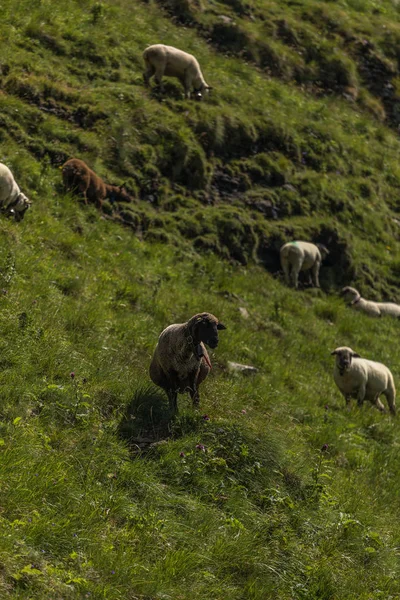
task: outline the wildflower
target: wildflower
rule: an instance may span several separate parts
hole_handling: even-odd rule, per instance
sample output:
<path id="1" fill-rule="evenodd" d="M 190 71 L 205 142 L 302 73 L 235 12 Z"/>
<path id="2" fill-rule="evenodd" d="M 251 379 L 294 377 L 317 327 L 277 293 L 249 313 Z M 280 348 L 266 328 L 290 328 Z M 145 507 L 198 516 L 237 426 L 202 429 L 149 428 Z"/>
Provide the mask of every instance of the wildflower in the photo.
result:
<path id="1" fill-rule="evenodd" d="M 182 459 L 183 458 L 185 457 L 185 454 L 182 450 L 179 455 Z"/>
<path id="2" fill-rule="evenodd" d="M 75 372 L 72 371 L 70 374 L 71 379 L 74 379 L 75 377 Z"/>
<path id="3" fill-rule="evenodd" d="M 196 450 L 204 452 L 206 451 L 206 449 L 204 445 L 199 443 L 199 444 L 196 445 Z"/>
<path id="4" fill-rule="evenodd" d="M 327 411 L 329 409 L 329 405 L 327 403 L 324 407 L 325 410 Z"/>
<path id="5" fill-rule="evenodd" d="M 114 575 L 115 573 L 114 569 L 113 571 L 112 569 L 111 574 Z"/>
<path id="6" fill-rule="evenodd" d="M 326 452 L 328 449 L 329 448 L 328 444 L 325 443 L 321 448 L 321 452 Z"/>
<path id="7" fill-rule="evenodd" d="M 205 421 L 209 421 L 210 419 L 210 417 L 206 414 L 205 413 L 202 417 L 203 420 Z"/>
<path id="8" fill-rule="evenodd" d="M 243 414 L 247 414 L 247 413 L 246 409 L 242 409 L 241 412 Z"/>

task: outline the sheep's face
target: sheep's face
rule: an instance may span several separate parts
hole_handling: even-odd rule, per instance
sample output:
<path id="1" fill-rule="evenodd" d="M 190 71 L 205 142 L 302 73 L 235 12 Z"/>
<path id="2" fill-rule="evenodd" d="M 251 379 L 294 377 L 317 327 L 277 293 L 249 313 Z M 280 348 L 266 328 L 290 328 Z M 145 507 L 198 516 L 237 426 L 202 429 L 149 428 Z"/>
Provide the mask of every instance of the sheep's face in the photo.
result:
<path id="1" fill-rule="evenodd" d="M 331 355 L 336 355 L 336 363 L 340 373 L 342 375 L 350 369 L 352 363 L 352 359 L 356 357 L 359 359 L 360 355 L 354 352 L 351 348 L 347 347 L 340 347 L 331 352 Z"/>
<path id="2" fill-rule="evenodd" d="M 198 342 L 202 342 L 208 346 L 213 349 L 217 347 L 219 339 L 218 338 L 218 331 L 226 328 L 223 324 L 205 317 L 199 319 L 195 326 L 196 332 L 195 337 L 197 338 Z"/>
<path id="3" fill-rule="evenodd" d="M 359 292 L 354 288 L 347 286 L 343 288 L 342 289 L 340 293 L 340 294 L 344 299 L 347 302 L 352 302 L 358 299 L 360 296 Z"/>
<path id="4" fill-rule="evenodd" d="M 9 214 L 14 217 L 16 221 L 21 221 L 23 218 L 26 211 L 31 206 L 32 202 L 21 192 L 18 197 L 17 203 L 9 210 Z"/>
<path id="5" fill-rule="evenodd" d="M 119 186 L 119 200 L 125 202 L 129 203 L 132 199 L 126 190 L 124 186 Z"/>

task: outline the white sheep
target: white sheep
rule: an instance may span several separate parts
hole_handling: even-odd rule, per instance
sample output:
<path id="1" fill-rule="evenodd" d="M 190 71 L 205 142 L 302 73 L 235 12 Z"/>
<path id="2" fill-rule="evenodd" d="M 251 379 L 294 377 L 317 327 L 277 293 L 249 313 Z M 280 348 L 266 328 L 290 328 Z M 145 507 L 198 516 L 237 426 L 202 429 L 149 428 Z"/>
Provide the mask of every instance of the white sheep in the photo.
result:
<path id="1" fill-rule="evenodd" d="M 226 328 L 214 315 L 205 312 L 195 315 L 185 323 L 170 325 L 161 333 L 152 359 L 149 372 L 153 383 L 164 389 L 167 393 L 171 409 L 177 413 L 177 394 L 189 391 L 194 407 L 199 405 L 199 395 L 198 388 L 200 384 L 207 376 L 211 368 L 211 363 L 205 345 L 206 344 L 212 348 L 216 348 L 218 344 L 218 331 Z"/>
<path id="2" fill-rule="evenodd" d="M 19 187 L 15 181 L 12 173 L 8 167 L 4 164 L 0 162 L 0 208 L 9 214 L 13 214 L 16 220 L 19 221 L 23 218 L 25 211 L 31 206 L 31 201 L 21 192 Z"/>
<path id="3" fill-rule="evenodd" d="M 156 82 L 163 92 L 162 79 L 164 75 L 178 78 L 184 87 L 186 100 L 190 98 L 191 90 L 194 90 L 199 100 L 203 93 L 211 89 L 204 79 L 197 59 L 192 55 L 174 47 L 161 44 L 156 44 L 146 48 L 143 54 L 146 68 L 143 75 L 145 84 L 148 85 L 150 78 L 154 75 Z"/>
<path id="4" fill-rule="evenodd" d="M 348 406 L 351 396 L 356 398 L 360 407 L 364 400 L 368 400 L 377 407 L 380 411 L 385 412 L 385 408 L 379 398 L 381 394 L 385 395 L 391 414 L 396 415 L 395 400 L 396 392 L 393 377 L 389 369 L 383 364 L 362 358 L 349 347 L 337 347 L 331 354 L 336 356 L 336 361 L 334 371 L 334 379 L 337 386 L 343 395 Z"/>
<path id="5" fill-rule="evenodd" d="M 311 270 L 315 287 L 320 287 L 319 282 L 319 270 L 323 259 L 329 254 L 329 250 L 321 244 L 317 244 L 301 241 L 292 241 L 283 245 L 280 250 L 280 258 L 281 264 L 284 274 L 286 284 L 290 285 L 290 275 L 294 287 L 298 289 L 298 277 L 300 271 L 304 271 Z M 309 275 L 309 282 L 313 283 L 310 274 Z"/>
<path id="6" fill-rule="evenodd" d="M 386 303 L 369 301 L 361 297 L 360 293 L 354 288 L 347 286 L 341 289 L 340 295 L 344 297 L 345 300 L 351 308 L 365 313 L 370 316 L 379 317 L 384 315 L 388 315 L 396 318 L 400 318 L 400 305 L 393 303 Z"/>

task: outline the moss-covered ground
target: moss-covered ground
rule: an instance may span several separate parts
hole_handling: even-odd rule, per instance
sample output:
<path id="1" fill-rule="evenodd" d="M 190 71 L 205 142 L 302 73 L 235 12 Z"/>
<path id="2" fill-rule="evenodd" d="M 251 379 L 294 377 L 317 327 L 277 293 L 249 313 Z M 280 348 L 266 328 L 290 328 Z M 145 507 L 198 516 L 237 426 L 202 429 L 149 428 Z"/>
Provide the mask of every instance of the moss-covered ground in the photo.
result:
<path id="1" fill-rule="evenodd" d="M 397 383 L 400 375 L 399 322 L 391 319 L 372 320 L 345 307 L 338 295 L 341 285 L 354 285 L 369 298 L 400 300 L 399 211 L 398 67 L 399 9 L 396 1 L 280 2 L 261 0 L 214 2 L 204 0 L 67 2 L 5 0 L 1 5 L 0 55 L 0 161 L 6 163 L 33 204 L 20 224 L 0 216 L 0 596 L 24 599 L 195 600 L 367 600 L 400 598 L 399 528 L 399 424 L 368 405 L 346 409 L 332 377 L 334 347 L 348 344 L 362 355 L 389 365 Z M 179 396 L 180 416 L 171 416 L 164 394 L 149 385 L 148 367 L 158 334 L 167 325 L 207 309 L 226 324 L 217 350 L 212 352 L 213 371 L 201 388 L 201 410 L 194 412 L 187 397 Z M 183 101 L 180 83 L 166 80 L 165 93 L 143 87 L 141 53 L 146 46 L 161 41 L 194 52 L 213 91 L 203 102 Z M 126 183 L 135 200 L 128 205 L 85 206 L 62 189 L 60 165 L 71 156 L 82 158 L 110 183 Z M 321 270 L 322 290 L 285 288 L 279 268 L 279 246 L 293 237 L 325 242 L 332 252 Z M 259 373 L 248 378 L 230 373 L 227 361 L 253 364 Z"/>

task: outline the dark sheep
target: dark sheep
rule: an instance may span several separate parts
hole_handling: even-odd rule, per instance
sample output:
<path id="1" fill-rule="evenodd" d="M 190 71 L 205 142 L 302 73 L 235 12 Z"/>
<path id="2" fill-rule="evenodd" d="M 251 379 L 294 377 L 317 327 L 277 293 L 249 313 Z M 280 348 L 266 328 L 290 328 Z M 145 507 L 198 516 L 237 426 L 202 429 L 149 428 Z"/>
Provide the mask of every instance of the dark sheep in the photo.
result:
<path id="1" fill-rule="evenodd" d="M 62 175 L 65 188 L 69 191 L 82 195 L 86 205 L 90 202 L 94 203 L 101 210 L 104 199 L 109 199 L 112 203 L 116 201 L 127 202 L 131 202 L 132 199 L 123 186 L 110 185 L 106 183 L 87 166 L 85 162 L 79 159 L 73 158 L 64 163 L 62 167 Z"/>
<path id="2" fill-rule="evenodd" d="M 177 394 L 189 391 L 194 407 L 199 406 L 199 386 L 207 376 L 211 368 L 211 363 L 205 345 L 206 344 L 211 348 L 216 348 L 218 344 L 218 331 L 226 328 L 214 315 L 206 312 L 195 315 L 185 323 L 169 325 L 160 335 L 150 367 L 150 376 L 153 382 L 166 391 L 171 409 L 177 413 Z"/>

